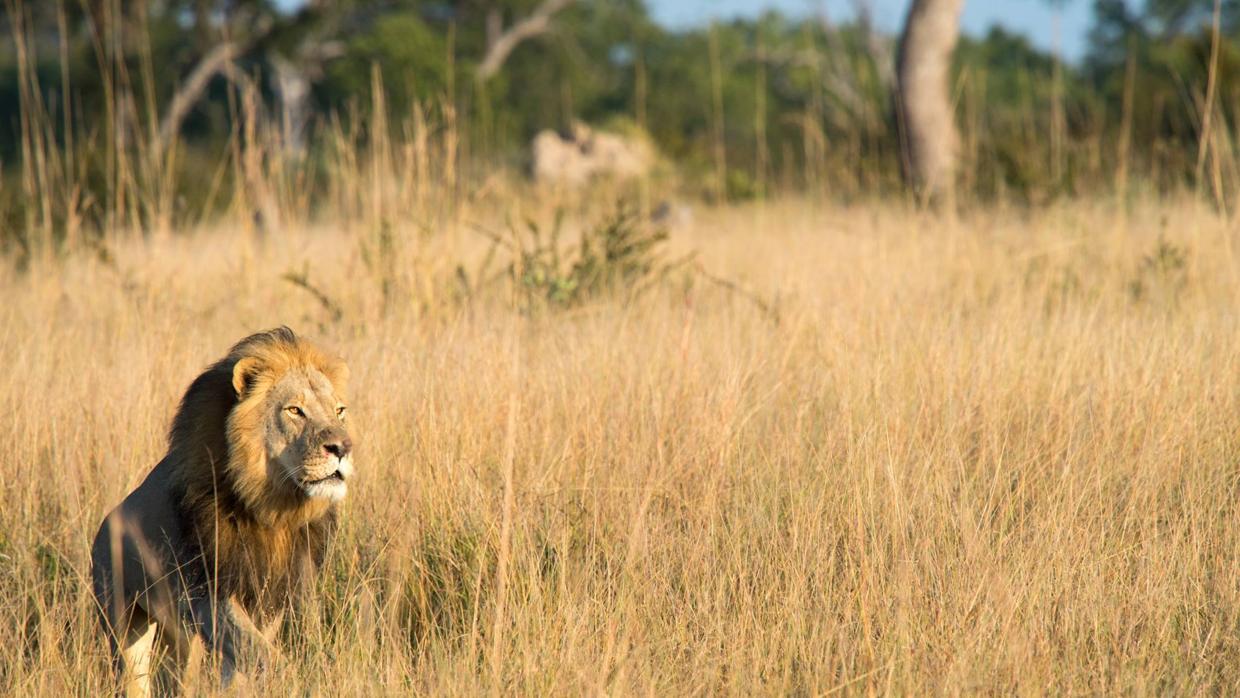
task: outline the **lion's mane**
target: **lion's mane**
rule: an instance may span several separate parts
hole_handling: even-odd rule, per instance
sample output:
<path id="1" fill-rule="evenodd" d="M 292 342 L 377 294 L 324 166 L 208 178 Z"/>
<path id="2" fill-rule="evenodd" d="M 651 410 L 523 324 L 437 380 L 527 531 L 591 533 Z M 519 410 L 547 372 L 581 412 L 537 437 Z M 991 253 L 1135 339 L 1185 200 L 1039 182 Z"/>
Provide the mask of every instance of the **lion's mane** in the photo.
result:
<path id="1" fill-rule="evenodd" d="M 339 390 L 348 372 L 343 363 L 297 337 L 292 330 L 282 327 L 245 338 L 194 380 L 179 404 L 170 433 L 169 457 L 176 463 L 173 496 L 186 528 L 196 542 L 207 569 L 212 570 L 221 595 L 233 594 L 248 607 L 272 611 L 295 593 L 321 561 L 336 524 L 336 506 L 276 487 L 268 478 L 266 458 L 262 444 L 260 407 L 268 390 L 289 370 L 306 366 L 321 371 Z M 234 381 L 235 369 L 241 360 L 253 365 L 240 396 Z"/>

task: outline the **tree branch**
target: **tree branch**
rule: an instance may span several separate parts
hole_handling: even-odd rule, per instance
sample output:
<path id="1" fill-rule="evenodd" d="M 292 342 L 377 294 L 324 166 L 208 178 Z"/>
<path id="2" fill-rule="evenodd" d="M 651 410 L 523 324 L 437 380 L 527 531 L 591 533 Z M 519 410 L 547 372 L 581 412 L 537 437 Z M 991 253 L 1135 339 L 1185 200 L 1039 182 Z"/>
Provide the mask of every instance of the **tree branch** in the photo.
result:
<path id="1" fill-rule="evenodd" d="M 183 121 L 205 90 L 211 79 L 230 65 L 238 53 L 236 45 L 230 41 L 224 41 L 214 47 L 201 59 L 188 76 L 177 88 L 161 121 L 153 151 L 160 154 L 179 131 Z"/>
<path id="2" fill-rule="evenodd" d="M 513 51 L 521 42 L 545 33 L 549 28 L 552 17 L 571 4 L 574 0 L 545 0 L 535 11 L 509 28 L 489 42 L 487 52 L 477 69 L 476 76 L 480 82 L 485 82 L 495 76 Z"/>

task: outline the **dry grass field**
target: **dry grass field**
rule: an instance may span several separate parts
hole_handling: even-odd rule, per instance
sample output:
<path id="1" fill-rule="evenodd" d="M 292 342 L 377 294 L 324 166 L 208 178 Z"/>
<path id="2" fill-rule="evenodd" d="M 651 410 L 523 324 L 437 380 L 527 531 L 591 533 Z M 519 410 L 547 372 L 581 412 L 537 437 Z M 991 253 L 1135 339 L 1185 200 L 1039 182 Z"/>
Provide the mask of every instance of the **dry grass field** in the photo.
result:
<path id="1" fill-rule="evenodd" d="M 651 281 L 643 293 L 599 293 L 565 307 L 526 301 L 508 277 L 470 293 L 468 278 L 491 247 L 477 229 L 504 230 L 504 210 L 548 223 L 548 207 L 498 199 L 428 224 L 319 223 L 258 236 L 243 226 L 113 242 L 105 251 L 0 268 L 0 407 L 6 444 L 0 463 L 0 695 L 103 695 L 110 676 L 86 581 L 89 542 L 101 518 L 161 457 L 174 404 L 195 374 L 246 333 L 284 323 L 335 348 L 350 361 L 360 471 L 315 609 L 286 630 L 284 660 L 256 680 L 263 691 L 281 695 L 504 694 L 1220 694 L 1240 686 L 1240 259 L 1231 222 L 1192 202 L 1060 204 L 1046 209 L 990 209 L 941 218 L 892 203 L 836 207 L 795 201 L 703 210 L 672 231 L 666 258 L 696 251 L 695 260 Z M 566 241 L 583 220 L 570 215 Z"/>

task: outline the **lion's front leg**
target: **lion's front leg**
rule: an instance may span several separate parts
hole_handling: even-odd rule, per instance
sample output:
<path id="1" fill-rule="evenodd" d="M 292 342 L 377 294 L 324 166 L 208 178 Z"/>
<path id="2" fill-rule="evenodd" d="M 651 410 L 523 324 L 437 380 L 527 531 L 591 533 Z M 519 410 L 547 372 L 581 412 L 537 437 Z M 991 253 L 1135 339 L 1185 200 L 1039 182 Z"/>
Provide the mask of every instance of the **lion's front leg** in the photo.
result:
<path id="1" fill-rule="evenodd" d="M 246 669 L 267 664 L 276 653 L 274 646 L 233 598 L 219 599 L 210 594 L 196 598 L 192 605 L 192 612 L 197 632 L 210 652 L 220 660 L 222 685 L 228 686 L 238 674 L 244 674 Z"/>
<path id="2" fill-rule="evenodd" d="M 115 668 L 125 696 L 152 696 L 152 683 L 155 666 L 156 637 L 158 629 L 157 624 L 139 609 L 135 609 L 126 625 L 115 634 Z"/>
<path id="3" fill-rule="evenodd" d="M 269 619 L 264 622 L 261 628 L 261 634 L 268 644 L 268 652 L 275 655 L 279 655 L 279 650 L 275 643 L 280 632 L 283 626 L 285 611 L 282 609 Z"/>

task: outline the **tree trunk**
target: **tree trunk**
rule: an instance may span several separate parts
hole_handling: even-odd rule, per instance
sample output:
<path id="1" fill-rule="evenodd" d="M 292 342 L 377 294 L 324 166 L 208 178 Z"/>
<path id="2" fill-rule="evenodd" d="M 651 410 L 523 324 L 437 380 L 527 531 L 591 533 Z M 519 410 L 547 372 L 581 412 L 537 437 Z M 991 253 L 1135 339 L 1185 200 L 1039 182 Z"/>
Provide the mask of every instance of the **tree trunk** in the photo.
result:
<path id="1" fill-rule="evenodd" d="M 304 66 L 288 60 L 277 54 L 272 54 L 269 59 L 273 68 L 275 91 L 280 104 L 284 156 L 291 161 L 298 162 L 304 157 L 306 147 L 306 132 L 311 113 L 310 95 L 311 89 L 311 78 Z"/>
<path id="2" fill-rule="evenodd" d="M 958 140 L 949 89 L 949 75 L 952 55 L 959 33 L 959 20 L 964 0 L 914 0 L 906 21 L 900 44 L 897 72 L 899 121 L 906 177 L 919 196 L 926 201 L 937 202 L 950 201 L 953 195 L 957 172 Z"/>

